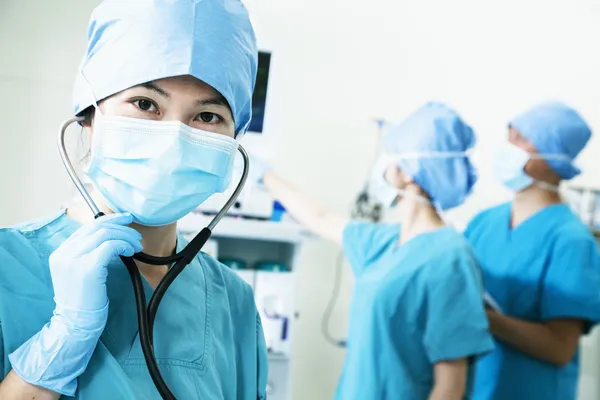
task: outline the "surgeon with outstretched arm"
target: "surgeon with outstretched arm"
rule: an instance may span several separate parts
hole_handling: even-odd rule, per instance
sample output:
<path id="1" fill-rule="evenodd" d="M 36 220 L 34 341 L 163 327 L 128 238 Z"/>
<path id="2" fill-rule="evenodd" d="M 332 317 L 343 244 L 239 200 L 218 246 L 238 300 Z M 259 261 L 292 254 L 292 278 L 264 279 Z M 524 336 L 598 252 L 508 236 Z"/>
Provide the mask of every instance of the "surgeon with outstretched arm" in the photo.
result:
<path id="1" fill-rule="evenodd" d="M 470 388 L 473 376 L 472 360 L 490 351 L 493 347 L 484 310 L 483 295 L 479 269 L 469 244 L 459 232 L 443 223 L 440 212 L 460 205 L 467 197 L 476 181 L 476 174 L 467 154 L 475 142 L 474 132 L 453 109 L 441 103 L 428 103 L 389 130 L 384 138 L 384 152 L 373 172 L 372 187 L 383 204 L 390 207 L 395 221 L 388 224 L 369 223 L 350 221 L 323 206 L 300 191 L 258 160 L 251 164 L 252 175 L 266 186 L 274 197 L 282 203 L 290 214 L 312 231 L 341 245 L 356 277 L 356 282 L 351 302 L 347 354 L 335 397 L 339 400 L 389 399 L 456 400 L 470 398 Z"/>

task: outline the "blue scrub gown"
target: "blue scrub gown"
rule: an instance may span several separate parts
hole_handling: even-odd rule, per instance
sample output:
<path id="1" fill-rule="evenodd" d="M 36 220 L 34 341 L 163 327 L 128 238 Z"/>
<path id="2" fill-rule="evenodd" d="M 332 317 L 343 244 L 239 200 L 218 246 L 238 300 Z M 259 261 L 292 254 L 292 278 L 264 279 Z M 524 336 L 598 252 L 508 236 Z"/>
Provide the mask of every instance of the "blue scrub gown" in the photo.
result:
<path id="1" fill-rule="evenodd" d="M 574 213 L 564 204 L 552 205 L 540 211 L 513 229 L 510 228 L 511 203 L 487 210 L 476 216 L 468 226 L 465 235 L 472 244 L 483 270 L 484 286 L 506 315 L 530 321 L 539 322 L 555 318 L 578 318 L 586 321 L 586 331 L 600 319 L 600 274 L 597 249 L 593 236 Z M 476 371 L 475 400 L 570 400 L 576 398 L 579 361 L 577 354 L 566 366 L 560 367 L 528 356 L 507 344 L 497 340 L 495 351 L 479 360 Z"/>
<path id="2" fill-rule="evenodd" d="M 220 400 L 224 399 L 249 400 L 264 399 L 267 379 L 267 354 L 260 319 L 257 312 L 251 288 L 231 271 L 206 254 L 201 253 L 181 274 L 167 291 L 157 314 L 154 337 L 155 351 L 162 374 L 174 394 L 180 399 Z M 48 263 L 48 256 L 81 225 L 61 212 L 52 219 L 11 229 L 0 229 L 0 371 L 3 378 L 12 369 L 7 356 L 42 328 L 49 320 L 55 307 Z M 147 370 L 139 339 L 134 297 L 128 273 L 122 263 L 109 266 L 107 289 L 110 302 L 108 322 L 86 371 L 78 379 L 77 399 L 90 400 L 142 399 L 149 400 L 160 399 Z M 148 301 L 152 292 L 151 287 L 144 281 Z M 178 251 L 185 246 L 184 240 L 179 238 Z"/>
<path id="3" fill-rule="evenodd" d="M 348 341 L 346 358 L 335 399 L 426 400 L 433 387 L 433 365 L 439 361 L 475 357 L 490 351 L 493 347 L 483 306 L 482 289 L 478 267 L 467 241 L 452 228 L 443 228 L 433 232 L 420 235 L 399 247 L 400 226 L 351 222 L 344 231 L 343 247 L 355 274 L 356 281 L 351 303 Z"/>

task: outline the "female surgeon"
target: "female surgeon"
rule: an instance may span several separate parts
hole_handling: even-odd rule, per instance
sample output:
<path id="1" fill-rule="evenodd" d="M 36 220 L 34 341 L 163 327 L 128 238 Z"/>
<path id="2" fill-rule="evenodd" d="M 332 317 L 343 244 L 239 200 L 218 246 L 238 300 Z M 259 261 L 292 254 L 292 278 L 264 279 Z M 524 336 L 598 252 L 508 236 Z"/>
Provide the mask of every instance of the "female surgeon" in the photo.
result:
<path id="1" fill-rule="evenodd" d="M 429 103 L 390 130 L 383 139 L 386 153 L 374 172 L 374 184 L 382 201 L 389 206 L 394 205 L 395 223 L 381 224 L 350 222 L 307 197 L 260 162 L 253 161 L 254 174 L 297 220 L 316 233 L 342 245 L 356 276 L 356 284 L 352 300 L 346 360 L 335 398 L 341 400 L 387 399 L 446 400 L 469 398 L 470 362 L 472 358 L 490 351 L 493 346 L 485 316 L 479 272 L 470 247 L 462 235 L 445 225 L 436 208 L 449 209 L 462 203 L 476 181 L 475 173 L 465 152 L 475 143 L 474 133 L 453 110 L 440 103 Z"/>
<path id="2" fill-rule="evenodd" d="M 491 331 L 496 341 L 496 350 L 479 360 L 476 370 L 475 400 L 575 400 L 579 365 L 577 349 L 580 337 L 600 319 L 600 275 L 596 243 L 591 233 L 561 199 L 558 193 L 559 181 L 579 175 L 580 171 L 572 162 L 591 137 L 590 129 L 576 111 L 560 103 L 552 102 L 539 105 L 516 117 L 509 125 L 508 148 L 498 154 L 496 168 L 498 176 L 507 187 L 516 193 L 513 201 L 487 210 L 476 216 L 467 227 L 466 236 L 473 246 L 483 270 L 485 288 L 496 302 L 501 312 L 487 310 Z"/>
<path id="3" fill-rule="evenodd" d="M 160 0 L 104 1 L 93 11 L 88 32 L 88 45 L 74 89 L 74 112 L 82 118 L 83 131 L 92 136 L 91 156 L 84 170 L 95 189 L 92 196 L 106 215 L 97 221 L 83 202 L 42 220 L 0 230 L 0 390 L 1 400 L 56 399 L 61 395 L 83 399 L 160 399 L 146 368 L 136 324 L 136 308 L 128 272 L 118 256 L 129 256 L 141 251 L 156 256 L 168 256 L 187 245 L 176 231 L 176 221 L 215 192 L 223 191 L 228 184 L 237 141 L 249 124 L 257 58 L 255 38 L 245 7 L 237 0 Z M 180 399 L 264 399 L 266 387 L 266 353 L 263 335 L 251 288 L 211 257 L 200 253 L 174 282 L 159 308 L 154 331 L 154 350 L 163 375 L 172 392 Z M 149 295 L 169 268 L 137 263 Z"/>

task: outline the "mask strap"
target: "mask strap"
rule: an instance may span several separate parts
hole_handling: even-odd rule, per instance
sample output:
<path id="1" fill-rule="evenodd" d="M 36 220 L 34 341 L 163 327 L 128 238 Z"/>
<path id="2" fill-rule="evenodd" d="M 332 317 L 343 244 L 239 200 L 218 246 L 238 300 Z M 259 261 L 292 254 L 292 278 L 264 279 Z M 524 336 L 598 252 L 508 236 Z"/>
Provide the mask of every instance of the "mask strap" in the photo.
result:
<path id="1" fill-rule="evenodd" d="M 411 198 L 420 203 L 427 205 L 432 205 L 432 202 L 428 199 L 420 195 L 408 192 L 406 190 L 400 189 L 396 189 L 396 190 L 398 194 L 401 198 Z"/>
<path id="2" fill-rule="evenodd" d="M 565 161 L 572 162 L 573 160 L 572 158 L 564 154 L 547 154 L 529 153 L 530 158 L 533 159 L 538 159 L 556 161 Z"/>
<path id="3" fill-rule="evenodd" d="M 469 150 L 462 152 L 411 152 L 400 154 L 392 154 L 385 156 L 394 161 L 405 159 L 417 159 L 426 158 L 430 159 L 435 158 L 440 158 L 444 159 L 449 158 L 462 158 L 469 157 L 472 152 L 470 148 Z"/>
<path id="4" fill-rule="evenodd" d="M 535 180 L 533 184 L 541 189 L 552 192 L 557 193 L 559 192 L 559 186 L 557 185 L 553 185 L 546 182 Z"/>
<path id="5" fill-rule="evenodd" d="M 453 226 L 452 222 L 447 218 L 446 212 L 442 210 L 441 205 L 438 200 L 435 203 L 434 201 L 434 206 L 436 210 L 436 211 L 446 226 Z"/>
<path id="6" fill-rule="evenodd" d="M 564 154 L 532 154 L 530 158 L 535 159 L 551 160 L 572 162 L 573 160 L 568 156 Z M 559 191 L 559 185 L 553 185 L 543 181 L 535 180 L 534 185 L 544 190 L 556 193 L 560 192 Z"/>

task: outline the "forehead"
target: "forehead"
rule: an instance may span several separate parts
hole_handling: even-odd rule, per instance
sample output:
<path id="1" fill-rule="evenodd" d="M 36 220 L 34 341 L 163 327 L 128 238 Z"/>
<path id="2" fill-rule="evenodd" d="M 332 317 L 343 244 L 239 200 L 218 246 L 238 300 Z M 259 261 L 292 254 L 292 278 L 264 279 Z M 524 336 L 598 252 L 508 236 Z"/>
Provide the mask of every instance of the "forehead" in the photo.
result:
<path id="1" fill-rule="evenodd" d="M 181 76 L 175 76 L 151 81 L 140 85 L 134 86 L 134 88 L 141 87 L 155 86 L 162 89 L 170 94 L 179 94 L 221 96 L 221 94 L 211 86 L 204 82 L 190 75 L 185 75 Z"/>

